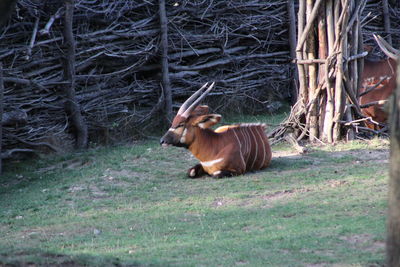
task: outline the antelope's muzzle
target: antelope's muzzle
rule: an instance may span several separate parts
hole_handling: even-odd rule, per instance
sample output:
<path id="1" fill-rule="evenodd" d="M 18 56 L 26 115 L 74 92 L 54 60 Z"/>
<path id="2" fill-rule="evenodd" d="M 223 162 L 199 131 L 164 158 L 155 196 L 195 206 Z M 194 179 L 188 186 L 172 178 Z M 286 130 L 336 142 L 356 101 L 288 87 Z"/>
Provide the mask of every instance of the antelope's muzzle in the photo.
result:
<path id="1" fill-rule="evenodd" d="M 160 146 L 161 144 L 164 148 L 165 147 L 169 145 L 175 145 L 175 144 L 177 140 L 174 139 L 178 139 L 174 136 L 177 134 L 175 134 L 170 131 L 168 131 L 160 140 Z"/>
<path id="2" fill-rule="evenodd" d="M 168 131 L 160 140 L 160 145 L 163 145 L 161 146 L 166 147 L 170 145 L 180 147 L 187 147 L 187 145 L 180 142 L 180 136 L 177 134 L 171 131 Z"/>

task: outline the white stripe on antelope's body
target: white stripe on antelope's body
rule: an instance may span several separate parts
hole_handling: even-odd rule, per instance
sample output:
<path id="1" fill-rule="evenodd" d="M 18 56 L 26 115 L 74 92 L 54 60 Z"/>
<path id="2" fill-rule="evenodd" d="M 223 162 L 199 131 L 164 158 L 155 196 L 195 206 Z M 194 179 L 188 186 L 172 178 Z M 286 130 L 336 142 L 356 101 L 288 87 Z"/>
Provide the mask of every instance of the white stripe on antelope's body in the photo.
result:
<path id="1" fill-rule="evenodd" d="M 170 128 L 160 141 L 161 145 L 172 145 L 188 148 L 200 162 L 196 165 L 188 170 L 188 176 L 193 178 L 206 174 L 216 177 L 239 175 L 249 171 L 259 170 L 267 167 L 271 160 L 271 151 L 268 139 L 265 133 L 265 124 L 244 124 L 226 125 L 213 130 L 210 128 L 221 120 L 221 115 L 217 114 L 210 114 L 208 106 L 198 106 L 203 98 L 210 92 L 214 85 L 214 82 L 205 90 L 209 83 L 206 83 L 184 103 L 182 105 L 174 119 Z"/>

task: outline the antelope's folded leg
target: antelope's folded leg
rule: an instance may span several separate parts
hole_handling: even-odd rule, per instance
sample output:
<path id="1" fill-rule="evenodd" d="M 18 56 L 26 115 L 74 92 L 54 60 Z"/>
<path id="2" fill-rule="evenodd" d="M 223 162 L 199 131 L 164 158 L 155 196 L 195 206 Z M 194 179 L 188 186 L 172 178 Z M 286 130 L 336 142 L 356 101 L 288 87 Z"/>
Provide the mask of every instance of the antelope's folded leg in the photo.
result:
<path id="1" fill-rule="evenodd" d="M 192 167 L 193 168 L 188 169 L 187 173 L 188 177 L 193 178 L 197 178 L 202 176 L 206 174 L 201 164 L 198 164 Z"/>
<path id="2" fill-rule="evenodd" d="M 235 175 L 235 174 L 229 171 L 218 171 L 212 174 L 213 179 L 214 178 L 218 178 L 231 177 Z"/>

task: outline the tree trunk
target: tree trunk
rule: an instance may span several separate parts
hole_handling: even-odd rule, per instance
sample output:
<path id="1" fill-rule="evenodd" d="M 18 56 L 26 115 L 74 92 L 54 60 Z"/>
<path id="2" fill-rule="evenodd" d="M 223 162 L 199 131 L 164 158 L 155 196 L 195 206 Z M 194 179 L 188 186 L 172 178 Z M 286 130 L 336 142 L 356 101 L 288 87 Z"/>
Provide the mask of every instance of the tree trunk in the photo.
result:
<path id="1" fill-rule="evenodd" d="M 169 74 L 168 51 L 168 21 L 166 13 L 165 0 L 159 0 L 159 15 L 160 19 L 161 39 L 162 63 L 162 90 L 164 98 L 165 104 L 165 112 L 167 120 L 171 121 L 172 117 L 172 96 L 170 82 Z"/>
<path id="2" fill-rule="evenodd" d="M 65 0 L 65 8 L 66 8 L 64 20 L 64 41 L 66 53 L 65 57 L 64 72 L 64 79 L 68 81 L 64 88 L 66 99 L 66 110 L 70 117 L 76 136 L 76 146 L 79 150 L 87 147 L 88 136 L 88 132 L 86 123 L 81 113 L 81 109 L 78 103 L 76 98 L 75 85 L 75 42 L 73 34 L 73 20 L 74 0 Z"/>
<path id="3" fill-rule="evenodd" d="M 386 246 L 387 262 L 389 267 L 395 267 L 400 266 L 400 71 L 397 75 L 397 87 L 392 98 L 391 107 L 391 116 L 390 120 L 391 130 L 390 174 L 389 189 L 389 199 L 388 203 L 389 209 L 387 227 L 387 239 Z M 398 65 L 399 70 L 400 65 Z"/>

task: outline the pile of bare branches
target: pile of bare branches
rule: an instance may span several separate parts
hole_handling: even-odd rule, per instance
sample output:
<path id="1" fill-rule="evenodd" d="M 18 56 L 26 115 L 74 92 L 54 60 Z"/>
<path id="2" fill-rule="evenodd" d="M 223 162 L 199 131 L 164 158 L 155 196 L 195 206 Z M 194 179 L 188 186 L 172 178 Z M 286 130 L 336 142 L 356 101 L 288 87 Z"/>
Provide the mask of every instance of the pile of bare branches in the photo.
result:
<path id="1" fill-rule="evenodd" d="M 224 1 L 210 1 L 168 0 L 166 9 L 168 20 L 168 48 L 169 69 L 174 107 L 179 106 L 181 102 L 204 82 L 217 81 L 216 89 L 209 98 L 218 109 L 230 107 L 260 111 L 265 111 L 273 107 L 273 100 L 287 98 L 290 94 L 290 81 L 293 77 L 289 64 L 289 26 L 286 0 L 263 1 L 259 0 Z M 89 130 L 90 142 L 122 140 L 139 133 L 145 128 L 152 131 L 161 115 L 159 105 L 162 94 L 161 81 L 162 71 L 161 66 L 160 29 L 158 0 L 139 1 L 135 0 L 75 0 L 73 30 L 76 43 L 76 96 Z M 26 151 L 41 149 L 56 149 L 73 147 L 74 138 L 65 106 L 66 100 L 63 92 L 66 49 L 63 44 L 64 16 L 65 12 L 64 1 L 52 0 L 20 0 L 11 19 L 0 32 L 0 59 L 4 67 L 5 95 L 5 115 L 3 119 L 4 130 L 3 141 L 7 155 L 19 149 Z M 368 1 L 363 14 L 364 39 L 373 45 L 371 34 L 385 32 L 379 0 Z M 400 29 L 399 6 L 393 6 L 389 9 L 394 46 L 398 46 L 400 40 L 393 38 Z"/>
<path id="2" fill-rule="evenodd" d="M 383 53 L 378 47 L 374 39 L 373 35 L 376 34 L 382 36 L 386 40 L 393 44 L 394 47 L 400 47 L 400 3 L 393 1 L 389 1 L 388 10 L 386 15 L 382 5 L 382 0 L 371 0 L 367 2 L 363 12 L 362 28 L 363 32 L 364 44 L 376 48 L 371 52 L 375 55 L 382 57 L 384 57 Z M 385 29 L 385 20 L 390 20 L 389 28 Z"/>
<path id="3" fill-rule="evenodd" d="M 370 40 L 374 33 L 394 33 L 391 26 L 400 23 L 399 10 L 398 6 L 388 6 L 379 1 L 354 0 L 342 1 L 326 1 L 318 0 L 314 2 L 300 0 L 298 19 L 299 38 L 296 45 L 296 58 L 299 80 L 299 100 L 293 107 L 290 115 L 286 121 L 273 131 L 270 135 L 274 142 L 284 138 L 296 144 L 298 141 L 306 139 L 313 141 L 333 143 L 346 137 L 348 140 L 356 138 L 362 139 L 377 134 L 386 135 L 387 127 L 362 114 L 358 93 L 363 64 L 361 59 L 367 55 L 364 45 L 377 46 L 375 41 Z M 378 125 L 381 130 L 374 130 L 364 126 L 366 121 Z M 398 43 L 400 36 L 393 34 L 393 43 Z M 367 105 L 377 104 L 372 102 Z M 366 42 L 362 42 L 364 36 Z"/>
<path id="4" fill-rule="evenodd" d="M 289 51 L 285 0 L 266 1 L 256 0 L 232 1 L 167 1 L 170 75 L 172 86 L 173 105 L 178 106 L 180 102 L 206 81 L 217 80 L 217 90 L 211 95 L 219 107 L 225 107 L 232 103 L 239 103 L 243 106 L 250 105 L 266 111 L 271 99 L 288 97 L 290 74 L 287 66 Z M 141 130 L 157 119 L 158 113 L 154 111 L 161 95 L 160 32 L 158 2 L 154 0 L 145 1 L 127 0 L 118 1 L 106 0 L 76 0 L 74 12 L 74 35 L 76 42 L 76 85 L 77 99 L 88 127 L 91 141 L 99 141 L 98 137 L 119 140 Z M 74 139 L 65 110 L 65 98 L 61 89 L 65 82 L 63 75 L 66 53 L 63 43 L 63 18 L 65 11 L 63 1 L 51 0 L 42 1 L 22 0 L 17 3 L 17 9 L 10 21 L 0 32 L 0 59 L 4 66 L 5 96 L 5 111 L 11 118 L 3 123 L 4 127 L 3 141 L 5 150 L 49 148 L 53 149 L 71 147 Z"/>

